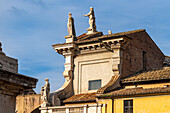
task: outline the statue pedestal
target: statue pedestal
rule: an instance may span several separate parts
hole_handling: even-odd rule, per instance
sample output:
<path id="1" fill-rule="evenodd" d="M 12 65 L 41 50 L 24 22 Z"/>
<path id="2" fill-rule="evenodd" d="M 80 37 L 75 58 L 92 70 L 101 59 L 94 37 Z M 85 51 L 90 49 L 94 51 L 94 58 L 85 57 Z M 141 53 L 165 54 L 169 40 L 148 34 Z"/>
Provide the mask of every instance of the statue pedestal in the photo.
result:
<path id="1" fill-rule="evenodd" d="M 50 103 L 46 102 L 43 102 L 41 105 L 41 107 L 46 107 L 50 106 Z"/>
<path id="2" fill-rule="evenodd" d="M 97 32 L 93 29 L 89 28 L 85 30 L 89 31 L 87 33 L 87 34 L 91 34 Z"/>
<path id="3" fill-rule="evenodd" d="M 66 43 L 71 43 L 75 41 L 76 39 L 77 38 L 73 35 L 67 35 L 66 37 L 65 35 Z"/>

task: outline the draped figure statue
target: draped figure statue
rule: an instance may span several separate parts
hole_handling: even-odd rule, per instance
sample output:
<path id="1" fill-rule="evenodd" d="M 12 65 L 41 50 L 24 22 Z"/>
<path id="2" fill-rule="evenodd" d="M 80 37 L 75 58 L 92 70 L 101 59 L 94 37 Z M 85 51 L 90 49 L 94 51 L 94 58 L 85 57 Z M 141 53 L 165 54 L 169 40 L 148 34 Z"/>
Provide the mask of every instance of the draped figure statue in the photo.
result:
<path id="1" fill-rule="evenodd" d="M 41 88 L 41 99 L 43 102 L 41 105 L 41 107 L 47 107 L 49 104 L 49 98 L 50 88 L 49 79 L 45 79 L 45 83 L 44 87 Z"/>
<path id="2" fill-rule="evenodd" d="M 90 7 L 90 11 L 87 15 L 83 15 L 89 17 L 89 23 L 90 27 L 86 30 L 88 31 L 91 31 L 91 33 L 97 32 L 96 31 L 95 18 L 93 7 Z"/>
<path id="3" fill-rule="evenodd" d="M 73 36 L 71 35 L 76 36 L 74 24 L 74 20 L 72 16 L 72 13 L 69 13 L 69 16 L 67 26 L 69 35 L 70 35 Z"/>

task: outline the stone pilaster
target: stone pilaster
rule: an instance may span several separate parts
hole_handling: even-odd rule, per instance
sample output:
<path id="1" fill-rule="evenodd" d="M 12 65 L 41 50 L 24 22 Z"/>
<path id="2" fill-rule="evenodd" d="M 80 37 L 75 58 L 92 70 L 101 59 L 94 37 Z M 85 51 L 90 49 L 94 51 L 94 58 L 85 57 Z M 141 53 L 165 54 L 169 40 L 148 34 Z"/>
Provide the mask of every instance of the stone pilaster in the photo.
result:
<path id="1" fill-rule="evenodd" d="M 73 95 L 73 69 L 74 64 L 73 60 L 74 56 L 74 49 L 75 47 L 74 40 L 76 40 L 76 37 L 73 35 L 67 35 L 69 36 L 65 36 L 66 40 L 66 43 L 62 44 L 59 44 L 53 45 L 54 50 L 58 53 L 64 56 L 65 58 L 65 63 L 64 65 L 65 69 L 63 73 L 64 79 L 65 77 L 65 82 L 61 88 L 50 94 L 50 102 L 52 106 L 57 106 L 61 105 L 61 101 L 66 98 L 68 98 Z"/>

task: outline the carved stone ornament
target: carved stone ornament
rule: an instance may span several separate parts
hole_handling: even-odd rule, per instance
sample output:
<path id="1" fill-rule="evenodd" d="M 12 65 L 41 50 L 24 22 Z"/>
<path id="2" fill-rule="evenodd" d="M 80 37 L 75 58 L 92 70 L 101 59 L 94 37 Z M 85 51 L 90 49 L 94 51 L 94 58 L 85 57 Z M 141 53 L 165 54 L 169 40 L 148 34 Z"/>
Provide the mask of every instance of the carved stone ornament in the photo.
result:
<path id="1" fill-rule="evenodd" d="M 108 30 L 108 34 L 112 34 L 112 31 L 110 30 Z"/>
<path id="2" fill-rule="evenodd" d="M 74 24 L 74 20 L 72 16 L 72 13 L 69 13 L 69 16 L 67 26 L 69 35 L 74 36 L 76 36 Z"/>
<path id="3" fill-rule="evenodd" d="M 5 55 L 5 54 L 2 50 L 2 43 L 0 41 L 0 54 Z"/>
<path id="4" fill-rule="evenodd" d="M 90 27 L 87 29 L 88 33 L 86 34 L 91 34 L 95 32 L 96 32 L 95 18 L 93 7 L 90 7 L 90 11 L 87 15 L 83 15 L 89 17 L 89 23 Z"/>
<path id="5" fill-rule="evenodd" d="M 50 88 L 49 79 L 45 79 L 45 83 L 44 87 L 41 88 L 41 99 L 43 102 L 41 105 L 41 107 L 48 107 L 50 105 L 49 102 L 49 98 Z"/>

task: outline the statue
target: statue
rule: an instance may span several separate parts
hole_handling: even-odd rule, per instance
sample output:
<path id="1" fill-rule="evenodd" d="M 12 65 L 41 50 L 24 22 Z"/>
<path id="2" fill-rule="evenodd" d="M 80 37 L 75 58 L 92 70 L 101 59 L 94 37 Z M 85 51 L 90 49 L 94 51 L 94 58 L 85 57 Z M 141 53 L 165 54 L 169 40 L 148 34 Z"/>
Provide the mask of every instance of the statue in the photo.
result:
<path id="1" fill-rule="evenodd" d="M 107 33 L 112 34 L 112 31 L 110 30 L 107 31 L 109 32 Z"/>
<path id="2" fill-rule="evenodd" d="M 88 33 L 86 34 L 90 34 L 96 32 L 95 18 L 93 7 L 90 7 L 90 11 L 87 15 L 83 15 L 89 17 L 89 23 L 90 27 L 87 29 Z"/>
<path id="3" fill-rule="evenodd" d="M 72 13 L 69 13 L 69 16 L 67 26 L 69 35 L 74 36 L 76 36 L 74 24 L 74 19 L 72 17 Z"/>
<path id="4" fill-rule="evenodd" d="M 0 41 L 0 53 L 1 55 L 5 55 L 5 54 L 2 50 L 2 43 Z"/>
<path id="5" fill-rule="evenodd" d="M 45 84 L 44 87 L 41 88 L 41 98 L 43 102 L 41 105 L 41 107 L 45 107 L 49 106 L 49 101 L 48 103 L 49 99 L 49 95 L 50 89 L 49 79 L 46 78 L 45 80 Z"/>

